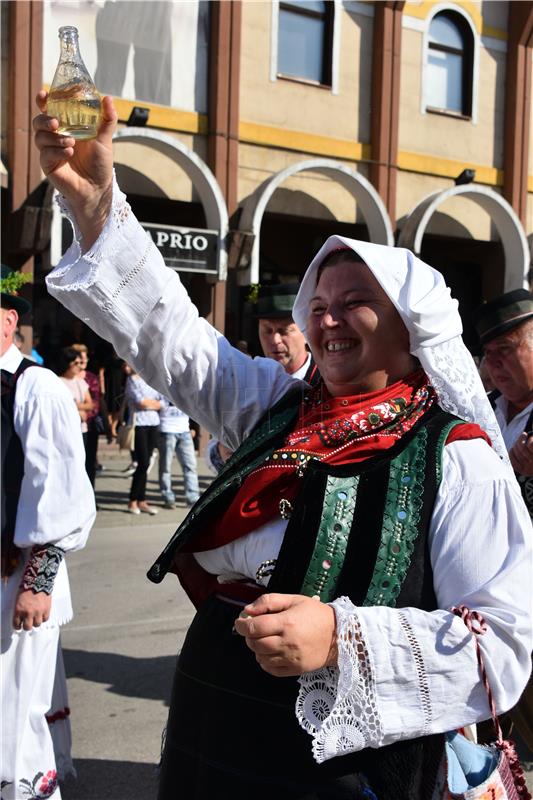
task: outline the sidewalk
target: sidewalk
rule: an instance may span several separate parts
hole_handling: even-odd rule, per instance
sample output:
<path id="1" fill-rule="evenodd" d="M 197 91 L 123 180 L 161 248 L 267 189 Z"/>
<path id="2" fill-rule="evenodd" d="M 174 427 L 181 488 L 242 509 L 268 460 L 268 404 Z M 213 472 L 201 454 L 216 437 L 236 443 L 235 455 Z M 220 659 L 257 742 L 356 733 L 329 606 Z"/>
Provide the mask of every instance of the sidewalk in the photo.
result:
<path id="1" fill-rule="evenodd" d="M 186 510 L 181 470 L 175 457 L 173 461 L 173 488 L 176 494 L 176 509 L 164 509 L 158 482 L 158 458 L 154 464 L 147 481 L 147 501 L 161 512 L 155 517 L 144 513 L 140 517 L 126 513 L 132 477 L 123 471 L 130 463 L 129 453 L 119 450 L 116 443 L 108 444 L 101 436 L 98 452 L 99 462 L 104 466 L 104 470 L 97 474 L 95 490 L 98 508 L 97 526 L 111 527 L 129 525 L 133 526 L 141 520 L 143 524 L 158 523 L 168 520 L 169 524 L 177 519 L 176 515 L 181 513 L 180 521 Z M 203 458 L 198 456 L 198 473 L 201 493 L 205 490 L 213 478 L 205 466 Z"/>

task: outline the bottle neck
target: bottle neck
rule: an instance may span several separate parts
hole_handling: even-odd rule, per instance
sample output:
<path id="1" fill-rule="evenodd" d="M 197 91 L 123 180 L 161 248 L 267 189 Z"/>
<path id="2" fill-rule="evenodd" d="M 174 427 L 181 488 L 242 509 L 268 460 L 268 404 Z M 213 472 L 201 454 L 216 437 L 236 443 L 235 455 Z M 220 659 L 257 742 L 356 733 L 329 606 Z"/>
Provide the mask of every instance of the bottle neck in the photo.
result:
<path id="1" fill-rule="evenodd" d="M 77 34 L 69 32 L 64 34 L 60 37 L 60 53 L 62 60 L 69 60 L 67 61 L 79 60 L 80 56 L 78 38 Z"/>

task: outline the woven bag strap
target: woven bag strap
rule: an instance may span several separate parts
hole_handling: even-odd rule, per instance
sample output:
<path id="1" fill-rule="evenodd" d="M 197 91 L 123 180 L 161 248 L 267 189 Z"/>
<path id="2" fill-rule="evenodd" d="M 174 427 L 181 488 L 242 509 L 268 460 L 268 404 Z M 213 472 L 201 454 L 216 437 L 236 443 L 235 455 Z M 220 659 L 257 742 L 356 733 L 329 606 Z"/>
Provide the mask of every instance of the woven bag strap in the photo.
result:
<path id="1" fill-rule="evenodd" d="M 492 692 L 488 678 L 478 638 L 487 632 L 487 625 L 483 617 L 479 612 L 468 609 L 464 604 L 460 606 L 451 608 L 452 613 L 460 617 L 468 629 L 473 635 L 477 658 L 482 682 L 487 694 L 490 710 L 496 733 L 498 746 L 503 743 L 503 733 L 500 725 Z"/>
<path id="2" fill-rule="evenodd" d="M 503 735 L 497 714 L 494 700 L 487 674 L 478 638 L 487 632 L 488 626 L 480 613 L 469 609 L 464 605 L 451 608 L 451 612 L 461 618 L 468 629 L 473 635 L 482 682 L 487 694 L 491 714 L 497 737 L 495 744 L 505 755 L 510 769 L 517 796 L 522 800 L 532 800 L 532 796 L 528 790 L 524 774 L 513 741 L 503 739 Z"/>

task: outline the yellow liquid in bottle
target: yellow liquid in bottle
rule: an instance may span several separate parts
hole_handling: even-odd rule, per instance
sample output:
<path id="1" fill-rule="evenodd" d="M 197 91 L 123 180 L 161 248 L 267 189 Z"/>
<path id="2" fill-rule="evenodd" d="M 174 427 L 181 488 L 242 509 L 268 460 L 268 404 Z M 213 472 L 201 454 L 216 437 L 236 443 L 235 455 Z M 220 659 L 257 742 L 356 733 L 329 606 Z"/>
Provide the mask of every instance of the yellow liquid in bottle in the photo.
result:
<path id="1" fill-rule="evenodd" d="M 47 106 L 47 114 L 58 119 L 59 123 L 58 132 L 72 137 L 78 140 L 90 139 L 96 137 L 101 118 L 101 102 L 99 94 L 95 94 L 94 89 L 88 91 L 80 84 L 67 89 L 53 90 L 48 97 Z"/>

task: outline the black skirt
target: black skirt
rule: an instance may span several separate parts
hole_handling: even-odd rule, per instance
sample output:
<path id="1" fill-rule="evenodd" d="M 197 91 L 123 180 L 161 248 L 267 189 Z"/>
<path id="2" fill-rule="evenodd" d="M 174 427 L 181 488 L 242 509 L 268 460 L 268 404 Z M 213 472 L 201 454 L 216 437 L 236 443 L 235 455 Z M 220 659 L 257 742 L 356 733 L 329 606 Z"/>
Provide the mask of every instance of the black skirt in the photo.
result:
<path id="1" fill-rule="evenodd" d="M 418 766 L 412 771 L 413 742 L 337 757 L 319 765 L 313 760 L 311 737 L 299 726 L 295 714 L 295 703 L 298 691 L 297 678 L 275 678 L 262 670 L 241 636 L 232 633 L 233 624 L 242 607 L 213 594 L 199 610 L 189 630 L 177 663 L 160 777 L 159 800 L 373 800 L 418 800 L 432 795 L 421 789 L 421 782 L 432 784 L 442 750 L 442 741 L 433 750 L 430 765 L 425 757 L 414 759 Z"/>

